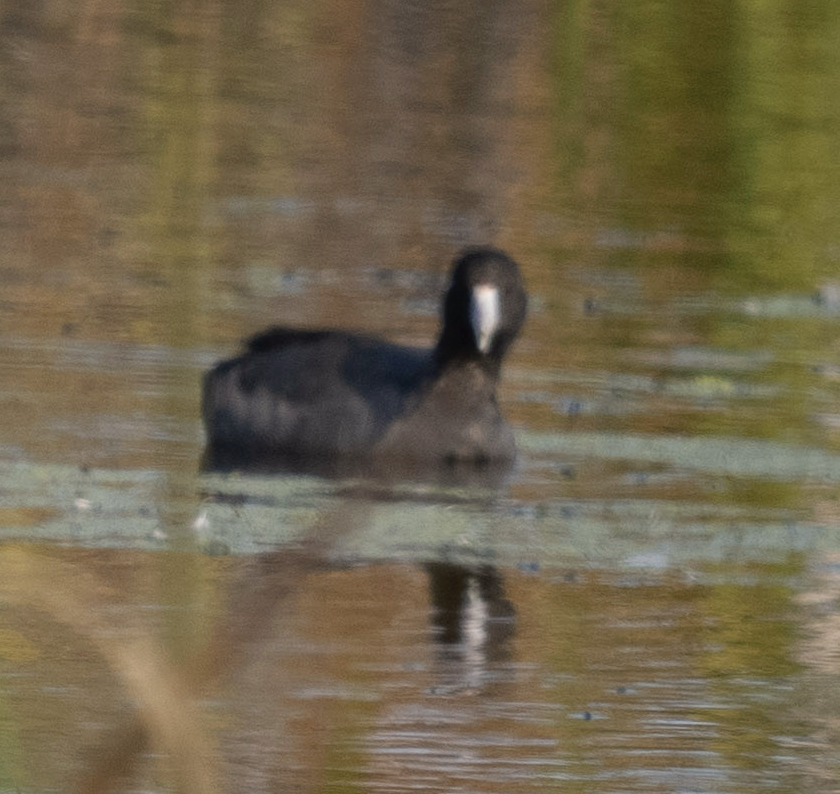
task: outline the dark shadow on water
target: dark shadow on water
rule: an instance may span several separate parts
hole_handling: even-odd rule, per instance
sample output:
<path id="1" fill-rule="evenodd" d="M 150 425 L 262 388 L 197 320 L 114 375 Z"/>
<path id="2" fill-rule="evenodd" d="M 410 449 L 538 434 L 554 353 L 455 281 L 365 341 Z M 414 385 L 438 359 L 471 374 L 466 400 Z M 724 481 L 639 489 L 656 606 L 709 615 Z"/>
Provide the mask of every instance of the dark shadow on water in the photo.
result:
<path id="1" fill-rule="evenodd" d="M 213 447 L 208 445 L 205 449 L 199 465 L 203 472 L 267 475 L 310 475 L 335 480 L 361 479 L 383 486 L 396 485 L 400 483 L 424 483 L 432 485 L 500 490 L 507 482 L 514 467 L 511 461 L 456 461 L 432 462 L 407 458 L 344 457 L 338 456 L 307 457 L 277 453 L 254 453 L 249 450 Z"/>

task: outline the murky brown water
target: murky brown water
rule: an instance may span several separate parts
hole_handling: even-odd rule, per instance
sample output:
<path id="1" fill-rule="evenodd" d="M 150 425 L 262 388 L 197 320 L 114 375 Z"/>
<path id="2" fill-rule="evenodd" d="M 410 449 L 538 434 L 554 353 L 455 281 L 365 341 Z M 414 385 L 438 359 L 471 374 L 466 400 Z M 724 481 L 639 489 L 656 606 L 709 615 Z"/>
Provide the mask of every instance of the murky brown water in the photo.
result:
<path id="1" fill-rule="evenodd" d="M 0 791 L 343 791 L 832 792 L 839 776 L 840 552 L 840 283 L 838 105 L 840 12 L 827 0 L 791 9 L 781 4 L 600 3 L 310 3 L 66 4 L 53 0 L 0 13 Z M 200 374 L 250 333 L 270 324 L 348 327 L 422 345 L 434 337 L 444 273 L 459 246 L 487 241 L 505 247 L 521 262 L 532 298 L 532 314 L 505 372 L 501 399 L 521 441 L 518 467 L 504 483 L 455 484 L 201 474 Z"/>
<path id="2" fill-rule="evenodd" d="M 4 702 L 12 718 L 6 723 L 7 775 L 41 791 L 73 778 L 82 791 L 106 771 L 131 772 L 136 785 L 156 787 L 149 741 L 168 756 L 185 790 L 209 790 L 221 779 L 225 790 L 434 790 L 538 791 L 567 786 L 606 791 L 713 791 L 831 789 L 835 773 L 836 654 L 819 593 L 794 593 L 802 580 L 795 565 L 755 571 L 754 582 L 729 583 L 744 572 L 719 570 L 720 584 L 699 584 L 683 574 L 569 569 L 549 575 L 443 565 L 368 564 L 326 569 L 300 550 L 243 558 L 99 551 L 7 550 L 4 592 L 34 587 L 4 617 Z M 453 607 L 464 587 L 464 607 Z"/>

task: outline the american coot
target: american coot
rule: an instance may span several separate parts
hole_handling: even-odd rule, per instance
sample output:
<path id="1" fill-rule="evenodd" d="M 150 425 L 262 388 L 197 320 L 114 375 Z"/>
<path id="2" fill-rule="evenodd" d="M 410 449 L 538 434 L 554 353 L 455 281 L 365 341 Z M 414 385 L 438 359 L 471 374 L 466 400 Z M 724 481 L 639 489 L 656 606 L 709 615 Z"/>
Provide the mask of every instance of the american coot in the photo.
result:
<path id="1" fill-rule="evenodd" d="M 513 434 L 498 408 L 496 390 L 502 358 L 518 333 L 526 315 L 526 297 L 518 265 L 503 252 L 486 246 L 464 250 L 454 263 L 450 285 L 443 304 L 443 326 L 437 345 L 430 350 L 407 347 L 344 331 L 272 328 L 248 340 L 245 353 L 217 365 L 204 377 L 203 414 L 208 440 L 209 466 L 271 458 L 284 462 L 340 460 L 413 461 L 429 465 L 452 464 L 490 464 L 511 461 L 516 453 Z"/>

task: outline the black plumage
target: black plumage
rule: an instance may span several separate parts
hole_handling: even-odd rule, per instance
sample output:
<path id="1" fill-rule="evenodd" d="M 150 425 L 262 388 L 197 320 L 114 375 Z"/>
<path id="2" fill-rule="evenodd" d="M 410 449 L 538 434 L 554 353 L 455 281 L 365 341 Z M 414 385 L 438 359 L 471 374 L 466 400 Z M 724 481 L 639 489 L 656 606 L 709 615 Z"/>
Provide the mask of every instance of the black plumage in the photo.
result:
<path id="1" fill-rule="evenodd" d="M 219 364 L 204 377 L 203 414 L 211 461 L 247 461 L 272 457 L 285 461 L 369 459 L 422 461 L 429 464 L 502 462 L 515 456 L 514 435 L 498 408 L 496 390 L 502 359 L 520 330 L 526 314 L 526 297 L 518 265 L 498 248 L 469 248 L 457 257 L 443 305 L 443 324 L 438 343 L 431 349 L 412 348 L 345 331 L 272 328 L 250 339 L 243 354 Z"/>

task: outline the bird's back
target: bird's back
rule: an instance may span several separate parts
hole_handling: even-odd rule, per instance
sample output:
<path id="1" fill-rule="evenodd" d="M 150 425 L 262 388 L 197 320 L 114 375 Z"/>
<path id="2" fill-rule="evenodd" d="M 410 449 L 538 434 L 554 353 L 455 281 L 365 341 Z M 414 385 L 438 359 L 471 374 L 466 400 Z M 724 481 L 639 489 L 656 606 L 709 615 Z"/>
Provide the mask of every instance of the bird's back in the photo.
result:
<path id="1" fill-rule="evenodd" d="M 275 327 L 251 339 L 244 354 L 219 364 L 204 377 L 203 416 L 211 445 L 252 450 L 268 449 L 300 456 L 334 454 L 365 454 L 387 430 L 395 418 L 404 413 L 427 373 L 431 362 L 428 352 L 393 344 L 363 336 L 339 331 L 305 331 Z"/>

